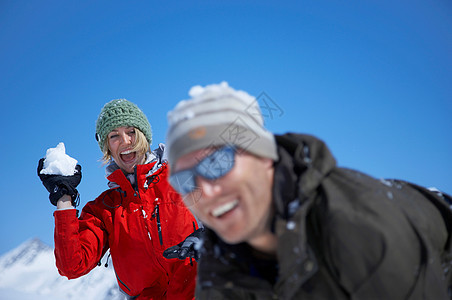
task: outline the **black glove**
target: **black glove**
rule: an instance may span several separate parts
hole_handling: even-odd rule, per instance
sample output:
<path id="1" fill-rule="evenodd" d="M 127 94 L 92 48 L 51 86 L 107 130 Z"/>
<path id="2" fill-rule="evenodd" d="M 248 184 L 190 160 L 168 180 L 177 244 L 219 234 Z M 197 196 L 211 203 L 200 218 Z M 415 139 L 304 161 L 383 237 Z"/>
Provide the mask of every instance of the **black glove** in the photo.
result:
<path id="1" fill-rule="evenodd" d="M 196 244 L 200 243 L 201 241 L 204 230 L 204 228 L 199 228 L 191 234 L 182 242 L 174 246 L 170 247 L 163 252 L 163 256 L 169 259 L 174 258 L 178 258 L 182 260 L 186 259 L 188 257 L 194 258 L 197 262 L 200 257 L 200 252 Z"/>
<path id="2" fill-rule="evenodd" d="M 82 177 L 81 170 L 81 166 L 77 164 L 76 166 L 74 175 L 67 176 L 61 175 L 41 174 L 41 171 L 43 168 L 45 158 L 39 160 L 37 171 L 38 175 L 41 180 L 43 184 L 50 194 L 49 197 L 51 203 L 56 206 L 58 201 L 63 195 L 67 195 L 71 196 L 72 200 L 72 205 L 76 207 L 78 205 L 78 201 L 77 201 L 79 194 L 76 188 L 80 182 Z"/>

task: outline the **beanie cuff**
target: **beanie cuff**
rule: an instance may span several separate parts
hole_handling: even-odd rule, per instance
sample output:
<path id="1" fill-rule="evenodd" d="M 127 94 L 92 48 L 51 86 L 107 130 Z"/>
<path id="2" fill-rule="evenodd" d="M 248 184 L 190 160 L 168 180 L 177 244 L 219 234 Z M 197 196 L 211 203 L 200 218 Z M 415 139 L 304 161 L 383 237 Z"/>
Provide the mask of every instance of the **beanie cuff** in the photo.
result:
<path id="1" fill-rule="evenodd" d="M 258 134 L 254 131 L 242 124 L 219 124 L 221 125 L 201 126 L 197 127 L 183 134 L 178 135 L 177 139 L 168 139 L 167 146 L 169 154 L 168 159 L 171 166 L 182 156 L 201 149 L 226 145 L 230 145 L 260 157 L 269 158 L 276 161 L 278 157 L 274 135 L 267 131 L 263 131 Z"/>

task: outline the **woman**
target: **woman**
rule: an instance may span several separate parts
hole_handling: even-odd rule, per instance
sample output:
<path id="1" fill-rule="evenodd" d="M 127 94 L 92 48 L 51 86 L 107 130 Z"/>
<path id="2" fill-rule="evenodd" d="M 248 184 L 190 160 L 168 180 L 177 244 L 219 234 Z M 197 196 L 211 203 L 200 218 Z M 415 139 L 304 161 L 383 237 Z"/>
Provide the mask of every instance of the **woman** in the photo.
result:
<path id="1" fill-rule="evenodd" d="M 145 115 L 136 105 L 124 99 L 118 99 L 108 103 L 103 107 L 96 123 L 96 138 L 103 153 L 103 159 L 108 164 L 106 169 L 109 188 L 93 201 L 86 203 L 78 219 L 75 207 L 78 194 L 76 188 L 81 178 L 81 167 L 77 166 L 74 176 L 46 175 L 40 174 L 43 167 L 43 159 L 41 159 L 38 169 L 39 176 L 50 193 L 50 201 L 58 207 L 55 213 L 55 248 L 56 264 L 60 273 L 70 279 L 79 277 L 86 274 L 96 266 L 109 248 L 120 289 L 132 299 L 192 299 L 194 295 L 196 268 L 196 262 L 188 258 L 184 260 L 173 260 L 165 259 L 162 254 L 165 249 L 179 243 L 199 227 L 196 220 L 184 205 L 179 195 L 167 183 L 168 167 L 164 154 L 164 145 L 160 144 L 158 150 L 149 151 L 152 138 L 151 127 Z"/>

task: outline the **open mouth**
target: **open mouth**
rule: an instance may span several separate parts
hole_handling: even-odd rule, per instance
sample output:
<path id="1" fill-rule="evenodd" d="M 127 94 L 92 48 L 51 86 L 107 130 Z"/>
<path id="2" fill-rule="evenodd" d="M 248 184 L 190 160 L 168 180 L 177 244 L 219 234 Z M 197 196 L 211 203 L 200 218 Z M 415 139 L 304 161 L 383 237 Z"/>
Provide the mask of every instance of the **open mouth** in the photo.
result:
<path id="1" fill-rule="evenodd" d="M 136 152 L 129 150 L 127 150 L 120 153 L 120 155 L 121 159 L 125 162 L 130 162 L 134 160 L 136 155 Z"/>
<path id="2" fill-rule="evenodd" d="M 231 211 L 236 207 L 237 207 L 239 202 L 238 200 L 233 200 L 235 201 L 228 202 L 212 210 L 211 213 L 214 217 L 220 217 Z"/>

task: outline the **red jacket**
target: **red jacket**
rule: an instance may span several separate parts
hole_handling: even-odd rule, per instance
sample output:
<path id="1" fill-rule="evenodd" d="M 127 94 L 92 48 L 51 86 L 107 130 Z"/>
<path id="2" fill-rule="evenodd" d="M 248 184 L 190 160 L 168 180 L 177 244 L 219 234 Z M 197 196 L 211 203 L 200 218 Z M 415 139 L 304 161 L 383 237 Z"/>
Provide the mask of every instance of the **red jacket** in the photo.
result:
<path id="1" fill-rule="evenodd" d="M 78 220 L 75 209 L 55 211 L 55 248 L 56 264 L 60 274 L 66 276 L 70 279 L 80 277 L 95 268 L 109 247 L 119 287 L 130 296 L 139 296 L 138 299 L 193 299 L 197 266 L 194 260 L 165 259 L 162 254 L 165 249 L 181 242 L 198 227 L 196 220 L 183 203 L 181 198 L 167 182 L 168 166 L 165 162 L 150 178 L 145 176 L 155 164 L 137 165 L 136 172 L 137 192 L 120 169 L 114 171 L 107 179 L 120 187 L 110 189 L 102 193 L 97 199 L 86 204 Z"/>

